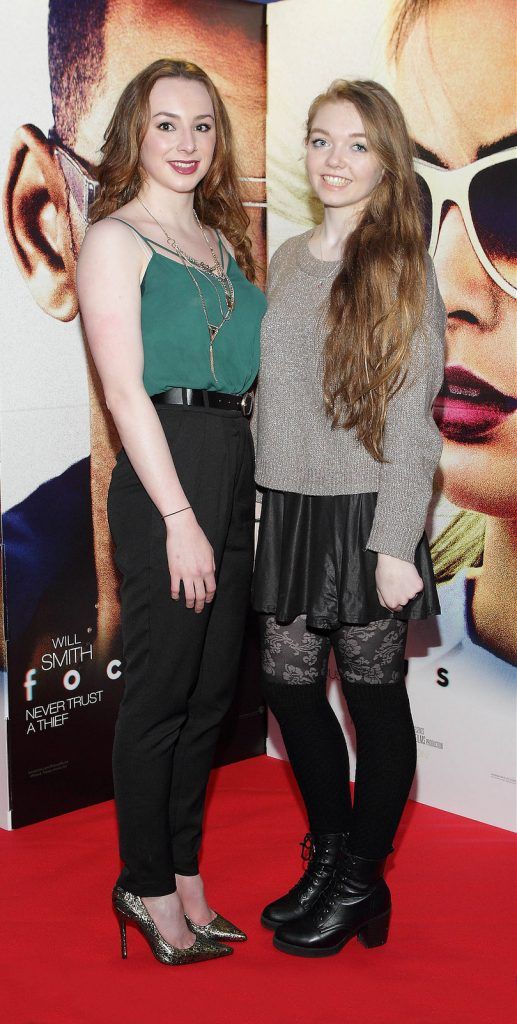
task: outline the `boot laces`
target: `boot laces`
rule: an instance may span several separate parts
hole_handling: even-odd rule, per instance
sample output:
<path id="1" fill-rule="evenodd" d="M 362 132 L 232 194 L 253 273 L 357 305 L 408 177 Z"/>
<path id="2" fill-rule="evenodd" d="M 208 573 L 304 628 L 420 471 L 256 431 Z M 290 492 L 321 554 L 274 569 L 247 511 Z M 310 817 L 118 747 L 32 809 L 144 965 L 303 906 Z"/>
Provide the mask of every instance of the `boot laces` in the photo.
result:
<path id="1" fill-rule="evenodd" d="M 331 910 L 336 901 L 347 894 L 347 870 L 349 862 L 347 855 L 345 855 L 344 862 L 336 868 L 331 882 L 328 888 L 323 892 L 318 901 L 317 906 L 317 918 L 320 923 L 324 919 L 328 911 Z"/>
<path id="2" fill-rule="evenodd" d="M 311 877 L 314 866 L 315 849 L 314 844 L 314 838 L 311 833 L 307 833 L 304 837 L 303 841 L 299 844 L 301 848 L 301 857 L 304 867 L 304 871 L 301 877 L 295 884 L 289 892 L 296 893 L 306 885 L 307 877 Z"/>
<path id="3" fill-rule="evenodd" d="M 295 887 L 305 884 L 307 878 L 323 877 L 328 874 L 329 868 L 321 859 L 322 852 L 328 849 L 327 844 L 311 833 L 307 833 L 300 844 L 301 848 L 301 857 L 304 864 L 304 874 Z"/>
<path id="4" fill-rule="evenodd" d="M 299 844 L 301 848 L 301 856 L 302 862 L 308 866 L 314 857 L 314 839 L 312 833 L 307 833 L 304 837 L 303 841 Z"/>

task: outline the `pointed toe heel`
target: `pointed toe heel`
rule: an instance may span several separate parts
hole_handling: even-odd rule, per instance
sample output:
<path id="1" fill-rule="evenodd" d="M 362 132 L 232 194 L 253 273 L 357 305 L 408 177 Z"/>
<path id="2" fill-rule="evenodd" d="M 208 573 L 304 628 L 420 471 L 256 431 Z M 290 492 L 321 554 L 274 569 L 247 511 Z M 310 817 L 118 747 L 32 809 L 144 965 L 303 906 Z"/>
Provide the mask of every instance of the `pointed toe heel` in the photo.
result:
<path id="1" fill-rule="evenodd" d="M 184 950 L 173 946 L 164 939 L 140 897 L 126 891 L 117 886 L 113 891 L 112 896 L 113 907 L 119 923 L 121 943 L 121 954 L 123 959 L 127 959 L 127 941 L 126 926 L 128 922 L 136 927 L 147 942 L 153 954 L 158 961 L 169 966 L 178 966 L 216 959 L 233 954 L 232 948 L 196 935 L 194 944 Z"/>
<path id="2" fill-rule="evenodd" d="M 221 915 L 217 914 L 213 921 L 205 925 L 199 925 L 194 922 L 186 915 L 186 920 L 189 927 L 195 934 L 203 939 L 228 942 L 242 942 L 247 940 L 247 936 L 244 932 Z"/>

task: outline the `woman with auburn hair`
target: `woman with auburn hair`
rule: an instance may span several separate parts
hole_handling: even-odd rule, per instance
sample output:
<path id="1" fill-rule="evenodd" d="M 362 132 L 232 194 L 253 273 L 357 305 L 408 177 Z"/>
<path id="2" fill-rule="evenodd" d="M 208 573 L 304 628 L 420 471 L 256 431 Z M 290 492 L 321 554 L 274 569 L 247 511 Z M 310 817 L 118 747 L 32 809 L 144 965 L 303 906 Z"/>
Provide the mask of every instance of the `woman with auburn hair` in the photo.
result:
<path id="1" fill-rule="evenodd" d="M 86 334 L 123 447 L 113 472 L 108 501 L 108 514 L 120 572 L 125 690 L 116 727 L 113 766 L 123 868 L 112 895 L 121 930 L 122 955 L 126 956 L 126 921 L 137 925 L 159 961 L 173 966 L 224 956 L 232 950 L 216 940 L 244 940 L 245 934 L 209 907 L 197 866 L 204 798 L 220 723 L 231 701 L 238 668 L 252 568 L 254 503 L 253 447 L 247 419 L 252 407 L 251 387 L 258 371 L 260 323 L 266 303 L 255 284 L 247 217 L 240 200 L 230 123 L 221 97 L 205 72 L 189 62 L 163 59 L 144 69 L 124 89 L 107 130 L 99 172 L 99 193 L 78 263 L 78 291 Z"/>
<path id="2" fill-rule="evenodd" d="M 306 137 L 306 166 L 311 188 L 324 207 L 323 221 L 315 229 L 286 241 L 272 257 L 268 287 L 268 309 L 263 323 L 257 430 L 257 483 L 265 489 L 253 589 L 253 606 L 261 612 L 263 679 L 267 700 L 277 719 L 307 810 L 310 830 L 301 847 L 308 868 L 293 889 L 264 908 L 262 923 L 275 931 L 274 946 L 285 952 L 308 957 L 336 954 L 354 934 L 368 947 L 386 942 L 392 901 L 382 873 L 411 786 L 416 764 L 415 734 L 403 675 L 407 622 L 439 612 L 424 523 L 442 443 L 430 409 L 443 379 L 444 309 L 425 242 L 410 141 L 399 105 L 383 87 L 372 81 L 337 81 L 310 106 Z M 357 766 L 353 807 L 350 798 L 346 740 L 325 695 L 330 648 L 335 654 L 342 687 L 357 736 Z"/>

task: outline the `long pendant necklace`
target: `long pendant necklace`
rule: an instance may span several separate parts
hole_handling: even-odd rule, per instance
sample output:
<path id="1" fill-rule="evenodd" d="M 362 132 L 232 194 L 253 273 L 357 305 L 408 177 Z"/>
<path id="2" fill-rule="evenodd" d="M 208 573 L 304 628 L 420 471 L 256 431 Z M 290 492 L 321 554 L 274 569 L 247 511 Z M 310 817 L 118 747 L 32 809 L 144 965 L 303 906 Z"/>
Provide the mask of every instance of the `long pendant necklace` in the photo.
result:
<path id="1" fill-rule="evenodd" d="M 209 249 L 213 259 L 212 265 L 196 259 L 183 251 L 179 245 L 138 196 L 137 200 L 162 231 L 172 252 L 180 258 L 192 281 L 198 293 L 209 335 L 209 358 L 211 371 L 213 378 L 217 382 L 214 359 L 214 343 L 218 333 L 233 312 L 235 304 L 235 296 L 233 284 L 223 266 L 219 261 L 215 252 L 194 209 L 195 220 Z M 191 267 L 196 269 L 215 291 L 222 319 L 218 324 L 212 323 L 209 317 L 204 295 Z M 226 307 L 224 312 L 221 306 L 220 295 L 214 277 L 221 286 L 225 295 Z"/>

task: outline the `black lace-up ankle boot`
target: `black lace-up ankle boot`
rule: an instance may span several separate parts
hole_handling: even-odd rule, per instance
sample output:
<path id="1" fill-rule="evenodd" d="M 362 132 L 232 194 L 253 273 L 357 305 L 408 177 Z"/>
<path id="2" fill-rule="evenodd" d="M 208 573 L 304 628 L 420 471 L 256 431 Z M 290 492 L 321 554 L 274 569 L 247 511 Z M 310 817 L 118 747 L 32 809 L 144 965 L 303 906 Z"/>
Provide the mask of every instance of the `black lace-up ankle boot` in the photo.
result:
<path id="1" fill-rule="evenodd" d="M 276 933 L 273 940 L 275 947 L 284 952 L 306 957 L 322 957 L 337 954 L 354 935 L 367 948 L 382 945 L 387 941 L 391 907 L 390 892 L 382 876 L 386 859 L 378 861 L 364 859 L 345 852 L 340 858 L 330 883 L 317 901 L 303 916 L 282 925 Z"/>
<path id="2" fill-rule="evenodd" d="M 312 834 L 308 832 L 302 843 L 302 860 L 306 865 L 304 873 L 300 879 L 287 894 L 266 906 L 261 917 L 261 922 L 266 928 L 274 930 L 286 923 L 295 921 L 307 912 L 315 903 L 330 883 L 339 856 L 344 850 L 346 836 L 342 833 L 333 834 L 325 833 Z"/>

